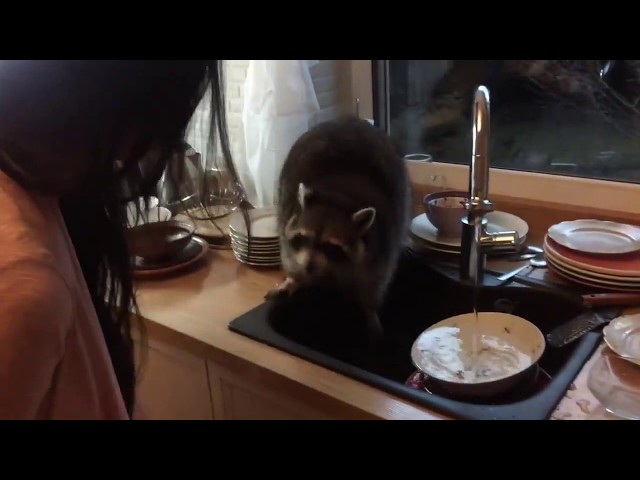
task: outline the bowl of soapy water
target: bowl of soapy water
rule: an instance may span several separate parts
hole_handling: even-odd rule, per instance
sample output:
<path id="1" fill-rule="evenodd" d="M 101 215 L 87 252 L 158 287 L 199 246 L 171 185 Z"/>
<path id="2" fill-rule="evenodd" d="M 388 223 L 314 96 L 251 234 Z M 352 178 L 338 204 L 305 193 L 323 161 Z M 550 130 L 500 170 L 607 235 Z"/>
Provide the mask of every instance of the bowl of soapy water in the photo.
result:
<path id="1" fill-rule="evenodd" d="M 414 342 L 411 352 L 412 361 L 416 367 L 442 388 L 453 395 L 471 398 L 489 398 L 505 392 L 514 387 L 534 369 L 545 350 L 546 345 L 544 335 L 535 325 L 522 317 L 500 312 L 478 312 L 459 315 L 442 320 L 425 330 Z"/>

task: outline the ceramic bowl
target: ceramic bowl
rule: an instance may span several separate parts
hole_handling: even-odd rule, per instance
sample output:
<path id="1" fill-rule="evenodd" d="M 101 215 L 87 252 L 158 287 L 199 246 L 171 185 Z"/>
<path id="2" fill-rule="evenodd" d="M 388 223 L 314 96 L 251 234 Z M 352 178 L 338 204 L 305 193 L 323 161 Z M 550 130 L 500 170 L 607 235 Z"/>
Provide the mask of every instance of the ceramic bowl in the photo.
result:
<path id="1" fill-rule="evenodd" d="M 423 201 L 423 205 L 425 213 L 430 222 L 437 228 L 439 234 L 446 236 L 459 236 L 462 232 L 462 219 L 467 216 L 467 211 L 463 205 L 468 196 L 467 192 L 448 190 L 429 194 L 424 197 Z"/>
<path id="2" fill-rule="evenodd" d="M 535 325 L 523 318 L 509 314 L 498 312 L 479 312 L 477 319 L 474 313 L 463 314 L 445 319 L 431 326 L 420 335 L 413 344 L 411 354 L 414 365 L 445 390 L 456 396 L 463 396 L 469 398 L 486 398 L 495 396 L 505 392 L 516 385 L 534 369 L 545 350 L 545 339 L 542 333 Z M 475 352 L 477 361 L 473 362 Z"/>
<path id="3" fill-rule="evenodd" d="M 130 249 L 133 254 L 148 260 L 155 260 L 175 256 L 189 244 L 195 230 L 194 223 L 183 221 L 170 220 L 163 222 L 154 222 L 141 224 L 127 230 L 127 237 Z"/>

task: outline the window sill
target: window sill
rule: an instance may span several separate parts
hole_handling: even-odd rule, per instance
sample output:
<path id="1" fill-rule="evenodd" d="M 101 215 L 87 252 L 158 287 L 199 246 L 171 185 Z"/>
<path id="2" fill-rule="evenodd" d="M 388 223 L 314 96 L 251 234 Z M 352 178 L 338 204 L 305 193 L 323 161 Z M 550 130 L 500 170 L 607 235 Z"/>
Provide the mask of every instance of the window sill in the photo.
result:
<path id="1" fill-rule="evenodd" d="M 626 217 L 640 214 L 640 185 L 628 183 L 527 172 L 497 169 L 491 169 L 489 183 L 489 194 L 494 196 L 556 204 L 560 204 L 567 208 L 575 207 L 581 210 L 589 210 L 622 214 Z M 436 162 L 424 163 L 407 161 L 411 182 L 429 188 L 468 189 L 469 179 L 469 166 Z M 431 178 L 437 174 L 444 179 L 436 182 Z"/>

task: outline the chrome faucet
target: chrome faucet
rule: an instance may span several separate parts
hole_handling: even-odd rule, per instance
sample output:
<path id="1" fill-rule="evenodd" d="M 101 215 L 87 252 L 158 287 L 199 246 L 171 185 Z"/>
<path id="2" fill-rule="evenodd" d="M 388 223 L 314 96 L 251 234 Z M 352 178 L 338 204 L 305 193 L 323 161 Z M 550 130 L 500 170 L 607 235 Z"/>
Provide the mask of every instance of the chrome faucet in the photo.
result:
<path id="1" fill-rule="evenodd" d="M 490 233 L 486 231 L 487 220 L 484 215 L 493 211 L 495 207 L 488 197 L 490 164 L 488 155 L 490 135 L 490 97 L 489 90 L 484 86 L 479 86 L 476 90 L 473 103 L 473 115 L 472 138 L 473 144 L 469 180 L 469 197 L 465 203 L 465 207 L 468 213 L 466 217 L 462 219 L 463 226 L 462 230 L 460 276 L 462 280 L 470 280 L 474 282 L 482 283 L 486 261 L 486 253 L 491 250 L 504 249 L 510 250 L 515 249 L 520 240 L 517 232 L 513 231 Z"/>

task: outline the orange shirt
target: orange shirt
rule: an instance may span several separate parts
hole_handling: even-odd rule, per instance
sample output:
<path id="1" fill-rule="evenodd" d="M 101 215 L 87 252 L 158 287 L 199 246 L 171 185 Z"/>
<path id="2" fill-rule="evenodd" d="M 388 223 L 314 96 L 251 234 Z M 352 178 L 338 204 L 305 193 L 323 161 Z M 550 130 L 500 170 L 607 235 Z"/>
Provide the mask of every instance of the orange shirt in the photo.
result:
<path id="1" fill-rule="evenodd" d="M 27 192 L 0 171 L 0 419 L 129 419 L 88 289 L 56 199 Z"/>

